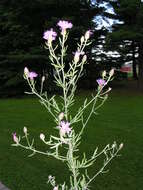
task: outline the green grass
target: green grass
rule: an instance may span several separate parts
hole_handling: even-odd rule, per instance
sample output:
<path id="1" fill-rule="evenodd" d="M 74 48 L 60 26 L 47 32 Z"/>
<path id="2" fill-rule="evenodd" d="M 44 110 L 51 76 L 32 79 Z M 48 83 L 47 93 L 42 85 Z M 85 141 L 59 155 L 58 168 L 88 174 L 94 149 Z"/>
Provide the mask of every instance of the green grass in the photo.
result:
<path id="1" fill-rule="evenodd" d="M 132 94 L 128 93 L 126 94 L 116 90 L 109 98 L 105 104 L 100 110 L 98 116 L 92 117 L 84 133 L 81 147 L 81 151 L 86 151 L 89 155 L 96 146 L 103 148 L 106 144 L 115 141 L 124 143 L 124 149 L 120 152 L 121 156 L 114 159 L 112 163 L 108 166 L 109 172 L 101 176 L 98 176 L 92 186 L 92 190 L 143 190 L 143 160 L 142 162 L 143 154 L 143 95 L 134 93 Z M 40 132 L 47 133 L 53 133 L 54 124 L 44 108 L 38 103 L 36 99 L 7 99 L 5 100 L 0 100 L 0 180 L 12 190 L 42 190 L 49 189 L 46 184 L 47 179 L 49 174 L 55 175 L 58 181 L 68 180 L 68 172 L 63 164 L 57 161 L 52 158 L 48 158 L 41 155 L 36 155 L 32 157 L 26 157 L 31 153 L 19 148 L 11 146 L 12 142 L 12 133 L 16 131 L 17 133 L 22 135 L 23 127 L 27 126 L 32 137 L 35 137 L 37 147 L 44 149 L 43 144 L 38 140 Z M 77 97 L 79 105 L 83 101 L 85 96 L 88 96 L 88 93 L 82 93 Z M 96 170 L 96 164 L 89 169 L 93 174 Z M 78 109 L 75 105 L 74 110 Z"/>

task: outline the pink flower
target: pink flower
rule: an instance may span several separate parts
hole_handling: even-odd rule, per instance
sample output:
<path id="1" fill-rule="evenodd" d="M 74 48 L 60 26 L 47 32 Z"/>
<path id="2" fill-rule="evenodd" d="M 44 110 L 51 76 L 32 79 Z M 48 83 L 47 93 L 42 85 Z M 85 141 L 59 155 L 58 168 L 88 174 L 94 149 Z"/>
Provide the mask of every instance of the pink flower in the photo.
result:
<path id="1" fill-rule="evenodd" d="M 57 33 L 54 31 L 53 31 L 52 27 L 50 30 L 45 31 L 43 37 L 45 40 L 52 41 L 56 39 Z"/>
<path id="2" fill-rule="evenodd" d="M 16 133 L 14 133 L 12 134 L 13 138 L 13 141 L 18 144 L 19 143 L 18 136 L 17 138 Z"/>
<path id="3" fill-rule="evenodd" d="M 29 72 L 28 74 L 28 78 L 30 78 L 32 80 L 38 76 L 38 74 L 37 73 L 32 71 L 33 72 Z"/>
<path id="4" fill-rule="evenodd" d="M 105 85 L 106 85 L 106 81 L 103 79 L 98 79 L 96 80 L 99 86 L 101 87 Z"/>
<path id="5" fill-rule="evenodd" d="M 24 69 L 24 75 L 32 80 L 36 77 L 39 75 L 35 72 L 34 71 L 30 72 L 28 68 L 26 66 Z"/>
<path id="6" fill-rule="evenodd" d="M 57 127 L 59 128 L 61 133 L 63 136 L 67 133 L 68 135 L 71 131 L 71 130 L 70 126 L 69 128 L 70 124 L 69 122 L 61 121 L 60 124 L 61 125 Z"/>
<path id="7" fill-rule="evenodd" d="M 57 24 L 61 29 L 62 31 L 68 29 L 68 28 L 72 28 L 72 26 L 73 26 L 71 22 L 66 21 L 62 20 L 60 20 Z"/>

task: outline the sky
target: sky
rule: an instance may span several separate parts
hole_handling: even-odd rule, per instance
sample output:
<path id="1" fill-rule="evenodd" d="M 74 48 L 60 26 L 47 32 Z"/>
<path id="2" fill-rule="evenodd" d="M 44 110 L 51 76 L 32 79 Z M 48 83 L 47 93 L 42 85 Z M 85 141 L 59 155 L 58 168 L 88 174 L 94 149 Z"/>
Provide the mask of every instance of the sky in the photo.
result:
<path id="1" fill-rule="evenodd" d="M 112 26 L 112 25 L 114 22 L 114 20 L 112 19 L 107 18 L 100 15 L 101 16 L 96 16 L 95 19 L 95 23 L 96 21 L 97 25 L 96 29 L 102 29 L 100 28 L 104 27 L 109 30 L 111 30 Z M 110 4 L 106 2 L 105 2 L 100 5 L 98 6 L 100 7 L 104 7 L 106 12 L 109 13 L 114 14 L 114 11 L 112 7 L 108 5 Z"/>
<path id="2" fill-rule="evenodd" d="M 116 21 L 112 19 L 107 18 L 100 15 L 96 15 L 98 16 L 95 16 L 94 21 L 95 21 L 97 25 L 96 29 L 101 29 L 103 27 L 109 30 L 110 32 L 112 29 L 113 22 L 114 23 L 116 23 L 114 22 L 122 24 L 122 22 L 117 20 Z M 114 14 L 114 10 L 112 6 L 107 2 L 102 1 L 104 2 L 98 6 L 100 7 L 104 7 L 106 12 L 109 13 Z M 96 4 L 96 0 L 92 0 L 92 4 L 94 5 Z M 143 0 L 140 1 L 143 3 Z M 113 0 L 111 1 L 115 1 L 117 0 Z"/>
<path id="3" fill-rule="evenodd" d="M 99 28 L 99 30 L 103 27 L 110 31 L 112 30 L 112 26 L 114 22 L 119 23 L 119 22 L 117 19 L 116 21 L 112 19 L 105 17 L 104 17 L 101 15 L 97 15 L 96 17 L 95 15 L 94 22 L 96 22 L 97 26 L 96 29 L 98 30 Z M 107 2 L 103 2 L 103 3 L 99 5 L 99 7 L 103 7 L 105 8 L 105 12 L 109 13 L 114 14 L 114 10 L 112 6 Z M 92 0 L 92 3 L 95 4 L 96 4 L 96 0 Z"/>

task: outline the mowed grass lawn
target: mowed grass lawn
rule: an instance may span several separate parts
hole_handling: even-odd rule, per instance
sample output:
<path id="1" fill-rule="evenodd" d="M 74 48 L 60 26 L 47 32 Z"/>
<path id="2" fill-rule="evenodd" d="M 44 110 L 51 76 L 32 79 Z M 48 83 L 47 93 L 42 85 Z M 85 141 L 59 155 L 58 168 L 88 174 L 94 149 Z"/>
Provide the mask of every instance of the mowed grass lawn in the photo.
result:
<path id="1" fill-rule="evenodd" d="M 99 115 L 92 117 L 87 127 L 83 136 L 83 140 L 81 146 L 81 152 L 85 151 L 90 155 L 92 150 L 97 146 L 101 149 L 107 144 L 116 141 L 119 143 L 124 142 L 124 147 L 120 153 L 121 155 L 112 161 L 112 163 L 108 165 L 109 172 L 103 175 L 97 177 L 94 183 L 92 183 L 92 190 L 143 190 L 143 95 L 134 93 L 129 93 L 117 91 L 115 90 L 110 96 L 106 103 L 99 111 Z M 0 102 L 0 180 L 12 190 L 50 190 L 46 183 L 49 174 L 55 175 L 58 182 L 66 180 L 68 181 L 69 174 L 64 164 L 52 158 L 49 158 L 42 155 L 36 155 L 32 157 L 27 156 L 31 153 L 16 147 L 12 147 L 12 132 L 22 135 L 24 126 L 27 126 L 31 137 L 35 138 L 37 148 L 47 149 L 39 139 L 39 135 L 41 132 L 49 134 L 54 132 L 54 124 L 51 117 L 36 99 L 1 99 Z M 77 107 L 90 93 L 82 93 L 76 97 L 78 104 L 73 108 L 77 111 Z M 92 175 L 99 166 L 100 162 L 91 167 L 90 171 Z"/>

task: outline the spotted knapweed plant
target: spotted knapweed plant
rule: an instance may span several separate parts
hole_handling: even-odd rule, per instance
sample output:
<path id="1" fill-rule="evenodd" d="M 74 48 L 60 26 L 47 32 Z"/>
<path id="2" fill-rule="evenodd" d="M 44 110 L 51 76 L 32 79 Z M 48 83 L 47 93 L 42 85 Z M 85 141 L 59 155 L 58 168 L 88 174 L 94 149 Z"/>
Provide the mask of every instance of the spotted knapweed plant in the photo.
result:
<path id="1" fill-rule="evenodd" d="M 45 45 L 49 52 L 49 57 L 52 65 L 55 71 L 54 77 L 56 85 L 62 89 L 63 95 L 64 96 L 60 96 L 60 101 L 55 98 L 55 95 L 49 98 L 46 92 L 43 92 L 43 88 L 45 80 L 45 75 L 41 79 L 41 88 L 39 92 L 37 90 L 35 85 L 36 83 L 36 77 L 38 77 L 37 73 L 26 68 L 24 70 L 24 78 L 27 82 L 31 90 L 28 94 L 36 95 L 40 100 L 40 101 L 46 108 L 53 118 L 55 123 L 55 128 L 57 131 L 57 135 L 50 134 L 50 138 L 48 139 L 46 138 L 46 134 L 41 133 L 40 136 L 41 141 L 48 147 L 48 150 L 44 152 L 36 149 L 34 145 L 34 140 L 30 140 L 28 131 L 25 126 L 23 130 L 24 134 L 24 138 L 26 141 L 26 145 L 23 144 L 21 138 L 14 133 L 13 134 L 13 139 L 14 143 L 13 146 L 18 146 L 25 149 L 32 151 L 32 155 L 37 153 L 52 157 L 61 161 L 66 164 L 69 171 L 70 171 L 69 182 L 64 182 L 60 184 L 57 184 L 55 177 L 50 174 L 48 178 L 48 182 L 51 186 L 51 190 L 85 190 L 90 189 L 90 185 L 93 180 L 100 174 L 104 173 L 107 165 L 113 158 L 117 156 L 119 151 L 123 146 L 123 144 L 117 145 L 115 141 L 112 145 L 107 145 L 99 152 L 97 147 L 89 158 L 84 152 L 81 159 L 81 152 L 79 151 L 79 147 L 84 130 L 92 114 L 96 114 L 98 109 L 102 106 L 106 99 L 111 88 L 107 88 L 108 82 L 112 80 L 114 72 L 113 68 L 108 74 L 105 70 L 102 74 L 102 77 L 97 80 L 97 90 L 95 94 L 89 100 L 87 99 L 83 102 L 82 107 L 81 105 L 75 114 L 71 114 L 71 108 L 74 104 L 75 96 L 75 91 L 77 87 L 77 83 L 82 74 L 84 66 L 87 62 L 87 56 L 85 52 L 85 48 L 90 44 L 90 37 L 92 33 L 89 29 L 80 39 L 80 41 L 77 45 L 77 49 L 73 55 L 73 59 L 69 62 L 68 67 L 65 71 L 65 58 L 67 54 L 67 49 L 68 29 L 72 28 L 72 23 L 65 21 L 59 21 L 57 25 L 60 27 L 59 45 L 55 45 L 54 41 L 57 37 L 57 33 L 52 29 L 45 31 L 43 37 L 46 41 Z M 102 159 L 104 155 L 103 163 L 99 170 L 92 176 L 90 176 L 88 168 L 93 165 L 100 156 Z M 78 131 L 75 126 L 74 123 L 78 123 Z M 90 110 L 87 114 L 84 114 L 87 109 Z"/>

